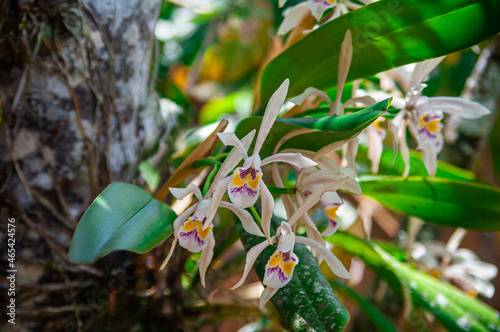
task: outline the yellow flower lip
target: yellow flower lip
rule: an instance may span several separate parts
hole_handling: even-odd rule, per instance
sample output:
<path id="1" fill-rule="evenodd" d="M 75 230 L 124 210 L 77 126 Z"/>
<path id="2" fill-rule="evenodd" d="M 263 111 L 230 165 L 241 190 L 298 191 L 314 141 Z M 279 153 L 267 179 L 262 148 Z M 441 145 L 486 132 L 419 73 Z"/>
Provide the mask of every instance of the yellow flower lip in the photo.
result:
<path id="1" fill-rule="evenodd" d="M 281 269 L 285 274 L 290 275 L 293 273 L 294 268 L 297 263 L 292 260 L 287 262 L 283 261 L 284 257 L 283 253 L 276 251 L 269 261 L 269 267 L 275 267 L 279 265 Z"/>
<path id="2" fill-rule="evenodd" d="M 189 232 L 195 229 L 197 229 L 198 236 L 203 239 L 204 239 L 208 236 L 210 231 L 212 228 L 212 226 L 207 227 L 204 231 L 202 228 L 203 228 L 203 222 L 198 219 L 193 219 L 191 216 L 186 222 L 181 229 L 182 232 Z"/>
<path id="3" fill-rule="evenodd" d="M 437 133 L 439 128 L 439 124 L 441 120 L 440 118 L 432 121 L 427 121 L 428 116 L 424 114 L 424 115 L 421 116 L 419 122 L 419 128 L 423 128 L 425 126 L 426 129 L 430 132 L 434 134 L 436 134 Z"/>
<path id="4" fill-rule="evenodd" d="M 243 186 L 246 183 L 248 187 L 252 188 L 253 189 L 257 189 L 259 181 L 263 174 L 259 172 L 255 175 L 254 179 L 251 173 L 253 172 L 246 172 L 245 176 L 241 179 L 240 169 L 237 169 L 234 173 L 234 174 L 232 182 L 232 186 L 239 187 Z"/>

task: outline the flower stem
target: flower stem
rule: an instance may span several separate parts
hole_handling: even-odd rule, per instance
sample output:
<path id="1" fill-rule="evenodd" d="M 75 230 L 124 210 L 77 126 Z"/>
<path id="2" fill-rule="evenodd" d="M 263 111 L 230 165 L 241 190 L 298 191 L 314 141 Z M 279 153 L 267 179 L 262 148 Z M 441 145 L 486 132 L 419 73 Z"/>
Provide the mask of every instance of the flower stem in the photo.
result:
<path id="1" fill-rule="evenodd" d="M 296 188 L 280 188 L 271 186 L 267 186 L 269 190 L 270 191 L 274 193 L 281 194 L 295 194 L 296 192 Z"/>
<path id="2" fill-rule="evenodd" d="M 204 185 L 203 192 L 203 196 L 205 196 L 209 189 L 215 176 L 220 168 L 220 164 L 215 164 L 212 170 L 207 177 L 207 178 Z"/>
<path id="3" fill-rule="evenodd" d="M 193 163 L 193 166 L 194 168 L 202 166 L 213 166 L 222 164 L 214 158 L 212 157 L 210 157 L 208 158 L 200 159 Z"/>
<path id="4" fill-rule="evenodd" d="M 251 206 L 250 209 L 254 217 L 259 224 L 261 224 L 261 219 L 259 215 L 254 206 Z"/>

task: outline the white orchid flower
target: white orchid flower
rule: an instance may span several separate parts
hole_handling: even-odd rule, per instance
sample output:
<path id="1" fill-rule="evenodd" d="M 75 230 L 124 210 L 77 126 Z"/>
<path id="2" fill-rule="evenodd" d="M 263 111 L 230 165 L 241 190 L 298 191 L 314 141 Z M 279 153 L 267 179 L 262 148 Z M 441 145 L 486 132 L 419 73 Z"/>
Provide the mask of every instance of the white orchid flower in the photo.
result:
<path id="1" fill-rule="evenodd" d="M 278 35 L 284 35 L 294 28 L 305 15 L 311 14 L 320 23 L 324 13 L 329 9 L 335 7 L 335 8 L 332 14 L 325 23 L 337 18 L 341 15 L 345 14 L 350 10 L 354 10 L 363 6 L 348 0 L 307 0 L 309 1 L 300 3 L 284 12 L 284 19 L 277 32 Z M 369 0 L 361 0 L 365 5 L 374 2 Z M 279 8 L 286 2 L 284 1 L 280 0 Z"/>
<path id="2" fill-rule="evenodd" d="M 475 296 L 480 294 L 488 298 L 492 298 L 495 292 L 495 287 L 490 281 L 496 277 L 499 268 L 492 264 L 480 261 L 474 252 L 468 249 L 457 249 L 449 250 L 446 244 L 441 242 L 430 242 L 428 243 L 415 243 L 412 252 L 413 258 L 418 261 L 434 276 L 449 282 L 452 282 L 471 296 Z M 445 266 L 441 266 L 441 261 L 447 256 L 449 263 Z"/>
<path id="3" fill-rule="evenodd" d="M 244 162 L 243 166 L 235 169 L 234 174 L 220 181 L 217 186 L 227 188 L 228 196 L 233 204 L 241 208 L 249 208 L 255 204 L 260 194 L 262 203 L 262 227 L 269 242 L 271 238 L 270 233 L 270 223 L 274 206 L 274 200 L 271 193 L 265 184 L 262 178 L 262 171 L 261 166 L 273 163 L 280 162 L 289 164 L 300 169 L 315 166 L 317 163 L 299 153 L 281 153 L 275 154 L 262 160 L 259 154 L 261 148 L 277 117 L 279 111 L 285 100 L 290 80 L 286 79 L 272 96 L 269 101 L 262 120 L 252 156 L 248 156 L 247 152 L 240 140 L 232 133 L 223 133 L 219 134 L 221 141 L 228 146 L 234 146 L 234 150 L 240 150 L 240 158 L 236 163 L 243 158 Z"/>
<path id="4" fill-rule="evenodd" d="M 235 213 L 237 217 L 241 220 L 243 227 L 248 233 L 259 236 L 265 236 L 249 212 L 235 205 L 221 200 L 225 192 L 225 188 L 217 186 L 218 181 L 229 173 L 234 168 L 241 157 L 239 157 L 240 151 L 235 148 L 226 158 L 220 169 L 216 175 L 212 184 L 203 199 L 200 189 L 192 183 L 188 188 L 170 188 L 171 193 L 178 199 L 182 199 L 193 192 L 199 202 L 187 209 L 177 217 L 173 224 L 174 232 L 174 239 L 171 249 L 160 270 L 164 268 L 170 259 L 177 243 L 182 247 L 194 253 L 202 251 L 202 255 L 200 261 L 200 276 L 202 284 L 205 288 L 205 274 L 213 256 L 213 250 L 215 245 L 215 241 L 212 230 L 213 226 L 212 222 L 218 207 L 223 207 L 229 209 Z M 256 131 L 252 131 L 240 141 L 245 149 L 248 149 Z"/>
<path id="5" fill-rule="evenodd" d="M 283 287 L 289 283 L 293 276 L 294 267 L 299 263 L 298 257 L 293 253 L 294 243 L 302 243 L 317 251 L 324 259 L 334 274 L 346 279 L 351 279 L 350 275 L 337 257 L 329 250 L 318 242 L 308 238 L 295 235 L 290 225 L 287 222 L 283 221 L 276 231 L 276 235 L 271 238 L 271 244 L 266 240 L 250 249 L 247 254 L 245 268 L 241 278 L 231 289 L 236 289 L 242 285 L 256 260 L 264 249 L 277 242 L 277 249 L 269 259 L 266 265 L 263 283 L 266 287 L 261 296 L 259 306 L 261 310 L 272 296 L 277 292 L 279 288 Z"/>
<path id="6" fill-rule="evenodd" d="M 443 144 L 443 140 L 441 130 L 443 126 L 441 122 L 444 117 L 444 113 L 454 114 L 466 119 L 475 119 L 481 117 L 490 113 L 490 111 L 478 103 L 467 100 L 457 97 L 430 97 L 422 96 L 422 90 L 427 86 L 421 83 L 427 76 L 439 63 L 444 57 L 418 63 L 410 80 L 410 89 L 406 95 L 404 107 L 393 120 L 391 126 L 395 139 L 394 143 L 396 156 L 399 139 L 403 158 L 406 167 L 403 176 L 408 176 L 409 172 L 409 154 L 406 139 L 406 126 L 409 125 L 410 131 L 417 142 L 417 147 L 422 153 L 423 160 L 430 177 L 434 178 L 437 168 L 437 154 L 441 151 Z"/>
<path id="7" fill-rule="evenodd" d="M 340 226 L 340 222 L 337 216 L 337 212 L 343 202 L 336 191 L 341 190 L 360 195 L 362 193 L 360 185 L 355 181 L 355 173 L 350 167 L 339 167 L 335 161 L 322 155 L 314 158 L 318 163 L 318 167 L 313 167 L 303 170 L 298 177 L 296 186 L 297 190 L 296 195 L 298 210 L 303 209 L 307 211 L 315 206 L 318 202 L 328 218 L 328 226 L 321 234 L 321 236 L 331 236 Z M 318 235 L 319 231 L 306 213 L 304 213 L 303 219 L 310 234 L 318 241 Z M 293 225 L 296 219 L 290 218 L 289 222 Z M 305 152 L 306 156 L 309 153 Z"/>

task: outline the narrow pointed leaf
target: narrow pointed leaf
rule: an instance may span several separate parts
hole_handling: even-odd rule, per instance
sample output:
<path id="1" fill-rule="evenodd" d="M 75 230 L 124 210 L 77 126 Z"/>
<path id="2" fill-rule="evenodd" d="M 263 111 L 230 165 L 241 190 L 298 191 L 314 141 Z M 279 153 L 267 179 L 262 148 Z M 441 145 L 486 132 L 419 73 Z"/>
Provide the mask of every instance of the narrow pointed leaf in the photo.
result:
<path id="1" fill-rule="evenodd" d="M 282 137 L 289 132 L 296 129 L 307 128 L 317 131 L 293 137 L 282 145 L 281 150 L 290 148 L 316 151 L 329 144 L 350 138 L 356 135 L 378 118 L 389 106 L 391 99 L 387 99 L 361 111 L 349 115 L 299 118 L 278 118 L 267 137 L 265 142 L 261 150 L 260 156 L 264 158 L 271 155 L 275 146 Z M 242 137 L 252 130 L 259 127 L 262 119 L 258 117 L 250 117 L 241 121 L 236 128 L 236 133 L 238 137 Z"/>
<path id="2" fill-rule="evenodd" d="M 177 216 L 167 205 L 155 199 L 141 188 L 131 184 L 115 182 L 107 187 L 94 201 L 87 210 L 80 221 L 75 231 L 69 251 L 69 259 L 75 263 L 90 263 L 109 252 L 117 250 L 127 250 L 139 253 L 147 252 L 173 233 L 172 225 Z"/>

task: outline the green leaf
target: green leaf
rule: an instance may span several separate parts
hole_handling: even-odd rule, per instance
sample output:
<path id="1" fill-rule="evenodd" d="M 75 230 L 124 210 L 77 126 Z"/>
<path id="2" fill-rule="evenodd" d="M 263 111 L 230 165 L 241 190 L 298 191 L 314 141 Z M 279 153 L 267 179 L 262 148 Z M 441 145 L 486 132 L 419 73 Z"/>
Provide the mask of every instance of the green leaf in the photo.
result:
<path id="1" fill-rule="evenodd" d="M 500 2 L 495 0 L 389 0 L 375 2 L 340 17 L 320 27 L 273 59 L 263 70 L 260 89 L 263 102 L 267 101 L 273 93 L 286 78 L 290 79 L 289 96 L 295 96 L 312 86 L 324 90 L 334 87 L 337 81 L 340 47 L 347 29 L 351 29 L 353 44 L 353 57 L 349 72 L 348 81 L 369 76 L 396 67 L 452 53 L 477 44 L 500 31 L 500 21 L 497 16 L 500 11 Z"/>
<path id="2" fill-rule="evenodd" d="M 359 307 L 376 327 L 382 332 L 397 332 L 397 330 L 389 319 L 382 314 L 378 309 L 367 300 L 360 295 L 353 289 L 341 283 L 336 281 L 332 281 L 331 284 L 334 289 L 350 299 L 358 305 Z"/>
<path id="3" fill-rule="evenodd" d="M 300 135 L 292 138 L 282 145 L 281 150 L 290 148 L 316 151 L 329 144 L 350 138 L 356 135 L 378 118 L 388 107 L 393 99 L 389 98 L 361 111 L 348 115 L 319 117 L 299 118 L 278 118 L 267 137 L 259 155 L 263 158 L 273 154 L 273 149 L 281 138 L 286 134 L 292 130 L 306 128 L 316 130 L 316 132 Z M 258 129 L 263 118 L 255 117 L 251 117 L 242 120 L 238 125 L 236 129 L 236 135 L 241 138 L 254 129 Z"/>
<path id="4" fill-rule="evenodd" d="M 150 250 L 173 233 L 172 225 L 177 216 L 167 205 L 155 199 L 141 188 L 131 184 L 115 182 L 109 185 L 94 201 L 87 210 L 80 221 L 75 231 L 69 251 L 69 259 L 75 263 L 90 263 L 102 256 L 114 250 L 127 250 L 139 253 L 144 253 Z"/>
<path id="5" fill-rule="evenodd" d="M 417 305 L 423 307 L 430 312 L 438 319 L 440 323 L 451 331 L 496 331 L 500 326 L 500 317 L 498 312 L 487 305 L 476 299 L 468 296 L 457 288 L 447 283 L 440 281 L 425 273 L 417 270 L 404 263 L 399 262 L 374 243 L 373 247 L 386 262 L 388 266 L 409 289 L 412 297 L 412 301 Z"/>
<path id="6" fill-rule="evenodd" d="M 396 212 L 421 218 L 426 221 L 444 226 L 459 227 L 476 230 L 489 231 L 500 231 L 500 190 L 493 186 L 471 181 L 452 180 L 443 178 L 437 178 L 433 181 L 427 178 L 415 176 L 411 176 L 407 178 L 395 177 L 371 176 L 359 181 L 364 195 L 371 197 L 386 207 Z"/>
<path id="7" fill-rule="evenodd" d="M 293 251 L 299 257 L 299 264 L 295 267 L 292 280 L 284 287 L 280 289 L 271 299 L 276 308 L 290 331 L 294 332 L 303 331 L 314 331 L 318 332 L 329 331 L 342 331 L 349 319 L 349 314 L 336 295 L 318 266 L 316 260 L 306 246 L 296 243 Z M 276 249 L 275 245 L 265 249 L 255 262 L 254 267 L 261 281 L 263 280 L 265 265 Z M 246 233 L 238 222 L 240 237 L 247 252 L 253 246 L 266 240 Z M 273 216 L 273 223 L 274 227 L 280 222 Z"/>
<path id="8" fill-rule="evenodd" d="M 402 175 L 405 167 L 401 154 L 399 152 L 396 158 L 394 164 L 391 165 L 394 154 L 394 152 L 391 147 L 383 150 L 379 166 L 379 174 L 390 175 Z M 438 161 L 438 166 L 436 174 L 436 178 L 444 178 L 456 180 L 475 180 L 476 176 L 474 172 L 460 168 L 442 161 Z M 410 150 L 410 175 L 426 177 L 428 173 L 426 169 L 420 152 Z M 361 164 L 366 170 L 370 170 L 371 162 L 368 158 L 368 148 L 360 146 L 356 158 L 356 162 Z"/>
<path id="9" fill-rule="evenodd" d="M 363 240 L 353 235 L 343 232 L 338 232 L 325 240 L 360 258 L 382 278 L 386 279 L 391 287 L 400 294 L 400 283 L 410 291 L 412 301 L 415 306 L 422 308 L 432 313 L 442 325 L 453 331 L 496 331 L 500 324 L 500 315 L 497 311 L 475 298 L 470 297 L 456 287 L 441 281 L 404 263 L 397 260 L 379 245 L 372 242 Z"/>

